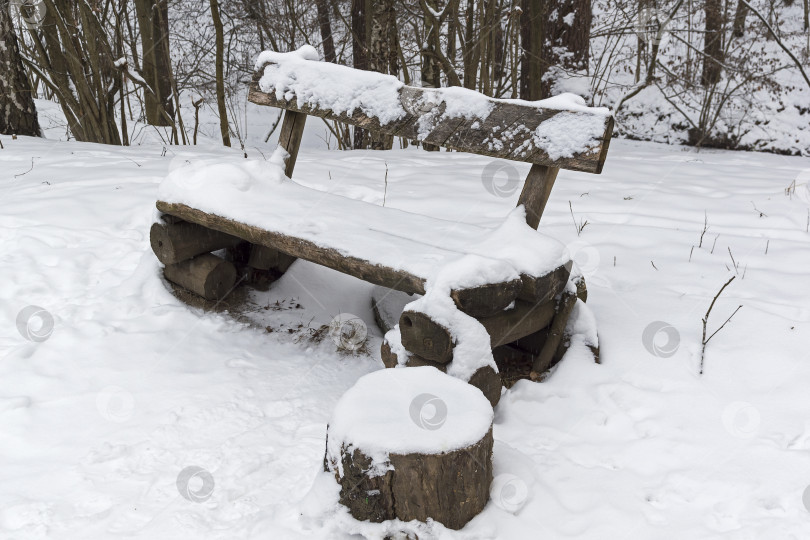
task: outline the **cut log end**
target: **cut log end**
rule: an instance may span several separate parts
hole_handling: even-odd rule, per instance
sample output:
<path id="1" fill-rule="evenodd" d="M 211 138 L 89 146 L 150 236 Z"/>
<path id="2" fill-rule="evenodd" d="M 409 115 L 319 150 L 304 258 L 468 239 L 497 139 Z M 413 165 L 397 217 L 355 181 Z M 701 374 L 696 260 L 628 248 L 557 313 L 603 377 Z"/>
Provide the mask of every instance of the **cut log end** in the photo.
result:
<path id="1" fill-rule="evenodd" d="M 546 303 L 563 291 L 568 281 L 571 271 L 572 263 L 568 263 L 560 266 L 553 271 L 541 277 L 534 277 L 523 274 L 521 277 L 522 282 L 519 297 L 523 300 L 533 303 Z"/>
<path id="2" fill-rule="evenodd" d="M 233 264 L 209 253 L 179 263 L 167 265 L 164 269 L 164 275 L 166 279 L 208 300 L 216 301 L 225 298 L 234 288 L 237 277 L 237 271 Z"/>
<path id="3" fill-rule="evenodd" d="M 492 316 L 507 308 L 517 297 L 522 287 L 522 279 L 502 283 L 489 284 L 473 288 L 452 290 L 451 297 L 459 309 L 469 315 L 476 318 Z"/>
<path id="4" fill-rule="evenodd" d="M 150 242 L 154 253 L 161 262 L 166 265 L 182 262 L 198 255 L 237 245 L 241 240 L 234 236 L 193 223 L 185 222 L 168 224 L 154 223 L 150 230 Z"/>
<path id="5" fill-rule="evenodd" d="M 400 318 L 400 331 L 403 346 L 409 351 L 421 357 L 434 362 L 445 364 L 452 360 L 453 350 L 453 340 L 449 330 L 431 319 L 427 314 L 414 311 L 404 311 Z"/>
<path id="6" fill-rule="evenodd" d="M 480 318 L 479 321 L 487 331 L 493 348 L 516 340 L 533 333 L 549 325 L 554 315 L 556 303 L 554 300 L 539 305 L 517 300 L 513 308 L 500 311 L 497 315 Z M 446 363 L 452 360 L 454 342 L 449 330 L 423 312 L 405 311 L 401 314 L 399 327 L 403 346 L 411 353 L 434 362 Z"/>

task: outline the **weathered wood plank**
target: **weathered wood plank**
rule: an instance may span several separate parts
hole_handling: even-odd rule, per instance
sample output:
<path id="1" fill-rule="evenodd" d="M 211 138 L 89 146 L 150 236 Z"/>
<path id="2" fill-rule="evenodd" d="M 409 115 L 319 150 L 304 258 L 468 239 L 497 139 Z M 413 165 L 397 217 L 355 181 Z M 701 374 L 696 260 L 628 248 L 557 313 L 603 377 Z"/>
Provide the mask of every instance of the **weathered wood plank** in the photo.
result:
<path id="1" fill-rule="evenodd" d="M 155 204 L 160 211 L 180 217 L 186 221 L 229 234 L 252 243 L 275 249 L 289 256 L 307 260 L 359 278 L 368 282 L 408 293 L 425 294 L 425 278 L 408 272 L 388 267 L 301 239 L 252 226 L 227 218 L 207 213 L 182 204 L 159 201 Z M 452 297 L 463 304 L 458 306 L 462 311 L 489 314 L 502 310 L 512 302 L 522 289 L 522 279 L 517 281 L 458 290 L 450 292 Z"/>
<path id="2" fill-rule="evenodd" d="M 252 243 L 274 248 L 295 257 L 310 261 L 359 278 L 372 283 L 407 292 L 424 294 L 424 280 L 405 272 L 373 264 L 366 260 L 351 256 L 330 248 L 325 248 L 309 241 L 252 226 L 227 218 L 211 214 L 181 204 L 158 201 L 157 206 L 160 210 L 181 217 L 186 220 L 239 237 Z"/>
<path id="3" fill-rule="evenodd" d="M 378 118 L 366 115 L 361 109 L 355 108 L 351 115 L 298 103 L 295 97 L 284 96 L 279 99 L 274 92 L 263 92 L 259 86 L 259 81 L 264 72 L 264 66 L 255 73 L 248 96 L 251 102 L 343 122 L 385 134 L 415 139 L 449 148 L 493 157 L 524 161 L 536 164 L 594 173 L 601 172 L 606 156 L 607 148 L 613 125 L 612 116 L 541 108 L 525 104 L 489 98 L 494 108 L 484 120 L 447 115 L 440 89 L 420 88 L 405 86 L 400 89 L 400 101 L 405 112 L 403 117 L 393 122 L 381 124 Z M 587 148 L 569 157 L 551 158 L 545 150 L 536 146 L 535 129 L 560 114 L 589 117 L 591 121 L 599 124 L 601 136 L 595 138 Z"/>

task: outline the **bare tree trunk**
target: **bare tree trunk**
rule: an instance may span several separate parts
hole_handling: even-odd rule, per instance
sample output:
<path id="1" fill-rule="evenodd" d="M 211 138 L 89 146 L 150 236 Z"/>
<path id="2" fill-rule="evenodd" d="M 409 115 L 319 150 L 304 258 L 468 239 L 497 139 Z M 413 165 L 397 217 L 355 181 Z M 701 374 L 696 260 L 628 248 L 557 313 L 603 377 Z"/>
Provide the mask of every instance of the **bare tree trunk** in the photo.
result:
<path id="1" fill-rule="evenodd" d="M 701 84 L 705 87 L 711 86 L 718 83 L 720 79 L 723 59 L 722 40 L 722 5 L 720 0 L 705 0 L 704 6 L 706 19 L 705 24 L 703 68 L 701 79 Z"/>
<path id="2" fill-rule="evenodd" d="M 329 11 L 328 0 L 316 0 L 316 4 L 317 14 L 325 61 L 335 63 L 336 61 L 336 55 Z"/>
<path id="3" fill-rule="evenodd" d="M 493 58 L 493 88 L 495 88 L 505 74 L 504 67 L 504 40 L 503 29 L 501 24 L 502 12 L 502 0 L 498 4 L 491 23 L 493 26 L 493 40 L 492 44 L 493 48 L 492 54 Z"/>
<path id="4" fill-rule="evenodd" d="M 142 51 L 142 70 L 143 78 L 152 91 L 145 91 L 145 108 L 147 122 L 152 125 L 163 126 L 173 125 L 174 109 L 171 97 L 172 92 L 168 21 L 168 0 L 135 0 L 135 6 L 141 35 Z"/>
<path id="5" fill-rule="evenodd" d="M 227 109 L 225 101 L 224 70 L 224 33 L 222 21 L 220 15 L 218 0 L 210 0 L 210 4 L 216 36 L 216 88 L 218 109 L 220 120 L 220 128 L 223 144 L 229 147 L 231 146 Z"/>
<path id="6" fill-rule="evenodd" d="M 546 12 L 552 14 L 547 20 L 545 32 L 546 38 L 543 51 L 543 74 L 552 66 L 557 66 L 566 71 L 576 71 L 587 70 L 588 66 L 591 23 L 592 19 L 591 4 L 590 0 L 550 0 L 547 5 Z M 541 86 L 541 98 L 547 97 L 552 93 L 553 80 L 543 80 Z"/>
<path id="7" fill-rule="evenodd" d="M 736 8 L 735 15 L 733 23 L 733 36 L 738 38 L 743 37 L 745 28 L 745 24 L 747 15 L 747 8 L 744 3 L 738 0 Z"/>
<path id="8" fill-rule="evenodd" d="M 545 4 L 539 0 L 522 0 L 522 13 L 520 21 L 521 27 L 521 43 L 522 49 L 520 87 L 520 98 L 527 100 L 536 100 L 541 98 L 542 77 L 545 72 L 545 66 L 543 62 L 543 45 L 545 37 Z"/>
<path id="9" fill-rule="evenodd" d="M 447 53 L 447 57 L 453 62 L 455 62 L 456 58 L 457 43 L 456 42 L 458 27 L 458 3 L 456 3 L 455 9 L 450 12 L 447 16 L 448 24 Z"/>
<path id="10" fill-rule="evenodd" d="M 33 136 L 42 136 L 39 124 L 30 84 L 25 72 L 20 55 L 19 46 L 10 15 L 8 0 L 0 0 L 0 36 L 4 37 L 0 45 L 0 134 L 13 134 Z"/>
<path id="11" fill-rule="evenodd" d="M 425 10 L 424 23 L 424 30 L 425 34 L 424 41 L 421 52 L 421 86 L 431 88 L 437 88 L 441 86 L 440 68 L 437 59 L 436 42 L 439 40 L 434 39 L 433 32 L 439 33 L 440 28 L 436 26 L 434 18 Z M 427 8 L 437 11 L 438 7 L 437 0 L 425 0 L 424 4 Z M 436 145 L 423 143 L 422 148 L 427 151 L 439 151 L 440 147 Z"/>
<path id="12" fill-rule="evenodd" d="M 393 0 L 377 0 L 372 3 L 370 15 L 371 21 L 368 40 L 369 46 L 367 53 L 368 69 L 379 73 L 388 74 L 391 66 L 391 56 L 393 51 L 395 56 L 396 41 L 392 41 L 397 35 L 390 30 L 396 27 L 396 13 Z M 393 142 L 393 136 L 370 132 L 370 148 L 378 150 L 387 150 L 392 148 Z"/>
<path id="13" fill-rule="evenodd" d="M 367 70 L 368 68 L 367 28 L 368 28 L 367 12 L 369 0 L 352 0 L 351 11 L 352 51 L 353 68 Z M 354 135 L 353 148 L 358 149 L 368 148 L 369 143 L 368 132 L 364 129 L 356 126 L 354 128 Z"/>
<path id="14" fill-rule="evenodd" d="M 470 89 L 475 89 L 477 81 L 476 75 L 479 61 L 480 49 L 480 41 L 475 34 L 475 0 L 467 0 L 465 16 L 465 25 L 463 47 L 464 83 L 464 87 Z"/>

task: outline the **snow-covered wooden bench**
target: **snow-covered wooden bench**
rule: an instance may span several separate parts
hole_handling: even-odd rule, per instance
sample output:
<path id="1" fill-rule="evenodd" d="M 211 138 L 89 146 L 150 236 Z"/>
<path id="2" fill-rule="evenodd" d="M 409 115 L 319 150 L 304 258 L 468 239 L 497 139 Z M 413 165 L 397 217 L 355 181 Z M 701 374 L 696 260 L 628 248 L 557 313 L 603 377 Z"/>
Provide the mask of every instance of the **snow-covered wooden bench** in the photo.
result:
<path id="1" fill-rule="evenodd" d="M 551 364 L 577 293 L 570 286 L 571 261 L 565 259 L 562 244 L 535 231 L 560 168 L 600 174 L 606 157 L 614 120 L 607 110 L 589 108 L 569 95 L 537 102 L 497 100 L 463 88 L 428 89 L 406 86 L 393 77 L 318 61 L 314 49 L 306 47 L 292 53 L 262 53 L 248 98 L 254 103 L 285 109 L 277 154 L 268 162 L 244 162 L 241 166 L 210 164 L 172 174 L 161 186 L 157 205 L 165 220 L 152 226 L 152 247 L 165 265 L 167 278 L 214 300 L 233 285 L 235 272 L 211 258 L 210 252 L 248 241 L 251 245 L 247 266 L 280 275 L 295 257 L 308 260 L 388 288 L 423 295 L 431 286 L 446 287 L 446 294 L 459 311 L 480 321 L 489 334 L 487 349 L 546 330 L 547 335 L 534 367 L 542 371 Z M 477 154 L 532 163 L 517 207 L 496 230 L 377 206 L 304 187 L 291 181 L 307 115 L 340 121 L 381 133 Z M 442 315 L 414 307 L 403 312 L 397 336 L 387 336 L 383 358 L 389 363 L 430 364 L 450 372 L 459 338 Z M 456 374 L 468 379 L 473 376 L 457 365 Z M 497 379 L 496 370 L 490 369 L 488 381 Z"/>

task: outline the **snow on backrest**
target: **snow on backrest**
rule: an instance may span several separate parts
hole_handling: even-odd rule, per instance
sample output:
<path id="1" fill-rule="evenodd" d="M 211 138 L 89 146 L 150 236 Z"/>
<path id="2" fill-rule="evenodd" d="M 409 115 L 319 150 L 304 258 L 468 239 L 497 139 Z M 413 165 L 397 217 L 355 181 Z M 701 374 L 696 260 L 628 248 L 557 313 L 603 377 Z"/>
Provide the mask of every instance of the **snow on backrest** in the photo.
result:
<path id="1" fill-rule="evenodd" d="M 564 94 L 535 102 L 491 98 L 475 91 L 459 87 L 441 88 L 423 88 L 408 86 L 392 76 L 319 61 L 317 52 L 310 45 L 289 53 L 265 52 L 259 55 L 249 97 L 252 102 L 305 113 L 427 143 L 479 154 L 600 174 L 605 160 L 613 125 L 613 118 L 609 109 L 587 107 L 583 99 L 573 94 Z"/>

